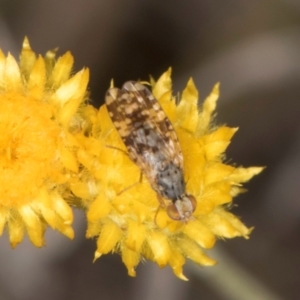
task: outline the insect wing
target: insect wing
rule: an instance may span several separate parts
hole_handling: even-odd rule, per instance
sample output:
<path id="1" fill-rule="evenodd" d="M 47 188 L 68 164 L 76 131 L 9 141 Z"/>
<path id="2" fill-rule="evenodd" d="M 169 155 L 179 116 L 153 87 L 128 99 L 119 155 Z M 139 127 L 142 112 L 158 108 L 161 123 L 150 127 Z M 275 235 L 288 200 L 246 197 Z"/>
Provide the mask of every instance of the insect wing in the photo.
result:
<path id="1" fill-rule="evenodd" d="M 163 145 L 161 146 L 166 153 L 166 158 L 173 159 L 177 155 L 181 156 L 181 164 L 183 160 L 180 146 L 178 140 L 177 136 L 171 123 L 158 102 L 150 91 L 146 87 L 139 83 L 130 81 L 123 84 L 123 89 L 131 94 L 133 94 L 139 103 L 139 110 L 136 114 L 144 116 L 144 121 L 152 130 L 156 132 L 158 139 L 162 141 Z"/>
<path id="2" fill-rule="evenodd" d="M 140 167 L 147 177 L 153 177 L 162 168 L 162 164 L 171 161 L 181 169 L 183 166 L 183 159 L 179 143 L 175 132 L 172 125 L 159 104 L 155 98 L 147 88 L 137 82 L 129 81 L 124 84 L 122 90 L 115 88 L 108 90 L 106 97 L 106 104 L 111 118 L 122 139 L 128 150 L 130 158 Z"/>

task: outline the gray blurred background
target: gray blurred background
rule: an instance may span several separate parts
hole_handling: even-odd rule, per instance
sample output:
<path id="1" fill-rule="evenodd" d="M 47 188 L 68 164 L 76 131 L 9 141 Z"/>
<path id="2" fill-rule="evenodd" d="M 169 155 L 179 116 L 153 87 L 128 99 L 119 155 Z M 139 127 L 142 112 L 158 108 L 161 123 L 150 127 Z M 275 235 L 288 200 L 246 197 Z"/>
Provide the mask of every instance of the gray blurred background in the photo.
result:
<path id="1" fill-rule="evenodd" d="M 119 86 L 126 80 L 147 79 L 150 74 L 156 78 L 172 65 L 175 92 L 181 91 L 190 76 L 194 78 L 202 101 L 208 94 L 216 81 L 221 81 L 221 96 L 218 106 L 218 123 L 240 128 L 227 151 L 227 160 L 238 165 L 249 166 L 266 165 L 267 169 L 245 186 L 250 190 L 236 199 L 233 212 L 241 217 L 245 224 L 256 227 L 249 241 L 238 239 L 217 242 L 216 248 L 209 252 L 220 263 L 214 268 L 202 268 L 189 263 L 184 270 L 190 282 L 182 282 L 173 275 L 169 267 L 162 270 L 150 262 L 139 265 L 136 278 L 129 278 L 119 255 L 107 255 L 92 264 L 95 241 L 85 239 L 85 218 L 82 212 L 75 211 L 75 241 L 69 241 L 58 233 L 48 230 L 46 234 L 47 246 L 40 250 L 35 248 L 27 241 L 11 251 L 6 234 L 0 240 L 0 299 L 8 300 L 63 299 L 133 299 L 160 300 L 203 299 L 207 300 L 290 299 L 300 299 L 300 198 L 300 0 L 226 0 L 153 0 L 102 1 L 92 0 L 1 0 L 0 5 L 0 46 L 5 52 L 9 51 L 18 56 L 24 36 L 28 35 L 33 51 L 42 53 L 59 46 L 59 55 L 70 49 L 75 57 L 75 67 L 77 71 L 87 65 L 91 70 L 90 92 L 96 106 L 103 104 L 104 94 L 112 77 Z"/>

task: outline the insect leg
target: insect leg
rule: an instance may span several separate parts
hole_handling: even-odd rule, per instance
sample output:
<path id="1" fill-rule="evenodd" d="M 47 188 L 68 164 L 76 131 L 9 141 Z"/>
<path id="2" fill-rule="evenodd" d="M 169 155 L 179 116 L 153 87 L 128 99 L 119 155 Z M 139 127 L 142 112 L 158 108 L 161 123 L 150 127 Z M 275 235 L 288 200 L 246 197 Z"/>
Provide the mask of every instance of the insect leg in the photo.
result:
<path id="1" fill-rule="evenodd" d="M 142 181 L 143 175 L 141 171 L 140 174 L 139 181 L 138 181 L 133 184 L 129 186 L 117 193 L 117 196 L 121 195 L 121 194 L 135 186 L 143 182 Z"/>
<path id="2" fill-rule="evenodd" d="M 162 196 L 157 193 L 157 198 L 160 204 L 160 206 L 158 207 L 165 208 L 166 206 L 166 205 L 162 197 Z"/>
<path id="3" fill-rule="evenodd" d="M 123 153 L 127 156 L 128 156 L 128 153 L 124 150 L 120 148 L 113 146 L 109 145 L 105 145 L 106 147 L 112 149 L 117 150 Z"/>
<path id="4" fill-rule="evenodd" d="M 157 198 L 160 204 L 157 208 L 154 218 L 154 222 L 157 226 L 157 222 L 156 221 L 158 213 L 161 208 L 165 208 L 166 206 L 166 205 L 162 197 L 157 193 Z"/>

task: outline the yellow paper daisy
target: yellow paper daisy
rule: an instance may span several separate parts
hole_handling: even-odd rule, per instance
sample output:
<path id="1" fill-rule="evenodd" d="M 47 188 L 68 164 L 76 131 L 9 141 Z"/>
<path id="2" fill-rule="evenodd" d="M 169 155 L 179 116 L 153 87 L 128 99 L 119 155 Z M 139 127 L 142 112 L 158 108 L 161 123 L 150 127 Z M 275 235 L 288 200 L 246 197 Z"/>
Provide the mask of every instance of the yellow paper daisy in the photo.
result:
<path id="1" fill-rule="evenodd" d="M 70 191 L 68 187 L 68 179 L 78 173 L 78 162 L 75 154 L 79 147 L 75 135 L 82 130 L 85 125 L 84 117 L 86 92 L 89 74 L 87 68 L 72 76 L 73 56 L 68 52 L 56 60 L 54 51 L 50 51 L 43 57 L 34 53 L 31 49 L 27 38 L 24 39 L 19 65 L 9 53 L 6 58 L 0 49 L 0 152 L 0 234 L 7 226 L 10 243 L 14 247 L 21 242 L 26 232 L 34 246 L 42 246 L 44 242 L 43 234 L 48 225 L 64 234 L 70 238 L 74 235 L 71 225 L 73 220 L 73 214 L 68 202 Z"/>
<path id="2" fill-rule="evenodd" d="M 105 104 L 100 108 L 97 116 L 93 120 L 94 124 L 91 138 L 81 138 L 86 150 L 81 155 L 81 162 L 85 167 L 85 184 L 81 183 L 77 191 L 85 199 L 84 204 L 88 209 L 87 216 L 88 222 L 87 237 L 97 237 L 97 249 L 95 253 L 95 259 L 110 252 L 119 252 L 130 276 L 135 276 L 135 269 L 142 258 L 147 258 L 162 267 L 170 265 L 179 278 L 186 280 L 182 268 L 188 258 L 204 266 L 215 265 L 215 261 L 207 256 L 203 250 L 213 247 L 217 238 L 231 238 L 239 236 L 247 238 L 251 231 L 235 216 L 227 210 L 231 205 L 233 197 L 239 194 L 241 184 L 262 171 L 260 167 L 243 168 L 231 166 L 224 163 L 224 152 L 237 128 L 211 126 L 211 119 L 219 94 L 219 84 L 216 85 L 199 110 L 198 105 L 198 92 L 191 79 L 178 102 L 172 97 L 170 69 L 156 82 L 151 83 L 153 93 L 173 125 L 180 143 L 184 159 L 184 175 L 187 193 L 196 197 L 197 206 L 192 219 L 186 222 L 172 220 L 168 215 L 165 208 L 160 208 L 156 193 L 145 178 L 137 185 L 141 170 L 126 155 L 127 150 L 109 116 Z"/>

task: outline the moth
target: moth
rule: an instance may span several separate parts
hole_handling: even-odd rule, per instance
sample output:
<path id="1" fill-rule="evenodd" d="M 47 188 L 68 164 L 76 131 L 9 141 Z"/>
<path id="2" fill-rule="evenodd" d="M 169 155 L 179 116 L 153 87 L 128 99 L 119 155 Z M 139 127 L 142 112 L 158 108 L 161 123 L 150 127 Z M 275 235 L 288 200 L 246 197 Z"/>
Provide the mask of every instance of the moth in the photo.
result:
<path id="1" fill-rule="evenodd" d="M 157 194 L 161 207 L 165 208 L 165 202 L 163 198 L 169 200 L 166 209 L 168 215 L 171 219 L 186 222 L 191 218 L 197 204 L 194 196 L 187 194 L 183 174 L 183 156 L 179 142 L 173 126 L 160 105 L 151 92 L 143 85 L 134 81 L 128 81 L 123 85 L 121 89 L 113 87 L 109 89 L 106 93 L 105 101 L 109 115 L 128 151 L 129 158 L 140 168 L 141 172 L 148 180 L 152 188 Z"/>

